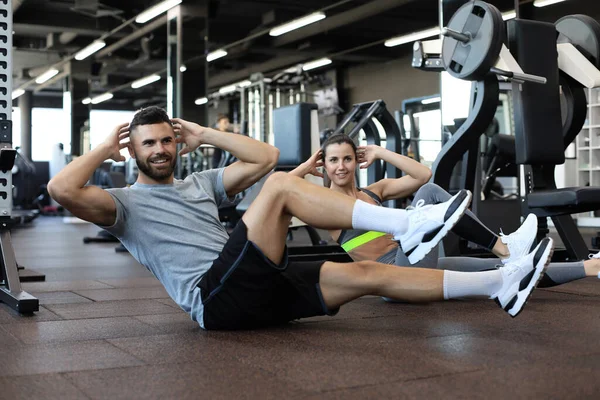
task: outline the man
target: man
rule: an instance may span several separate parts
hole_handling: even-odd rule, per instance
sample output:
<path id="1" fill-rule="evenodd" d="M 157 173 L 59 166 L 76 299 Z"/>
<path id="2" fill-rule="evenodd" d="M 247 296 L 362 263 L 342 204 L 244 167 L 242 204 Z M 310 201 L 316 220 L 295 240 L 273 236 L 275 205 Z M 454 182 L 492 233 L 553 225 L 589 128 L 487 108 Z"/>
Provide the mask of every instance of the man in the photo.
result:
<path id="1" fill-rule="evenodd" d="M 404 249 L 422 257 L 437 244 L 464 212 L 470 200 L 470 192 L 461 192 L 447 202 L 410 211 L 378 207 L 334 192 L 285 173 L 272 173 L 257 197 L 229 237 L 219 221 L 217 206 L 247 188 L 271 170 L 278 159 L 278 150 L 270 145 L 239 135 L 218 131 L 176 118 L 172 120 L 158 107 L 150 107 L 137 112 L 130 124 L 118 125 L 102 145 L 71 163 L 48 184 L 50 194 L 76 216 L 101 226 L 116 236 L 138 261 L 153 272 L 176 303 L 205 329 L 241 329 L 277 324 L 304 317 L 336 313 L 340 306 L 363 295 L 372 294 L 408 301 L 430 301 L 475 295 L 485 295 L 496 299 L 513 317 L 519 313 L 543 273 L 552 249 L 552 240 L 546 239 L 532 252 L 498 270 L 472 273 L 397 267 L 369 261 L 351 263 L 317 262 L 288 262 L 285 242 L 290 219 L 294 216 L 317 228 L 366 229 L 389 233 L 399 240 Z M 240 160 L 225 168 L 192 174 L 182 181 L 174 179 L 177 143 L 186 144 L 181 153 L 185 154 L 206 143 L 230 152 Z M 120 150 L 127 147 L 139 166 L 139 180 L 130 188 L 105 190 L 85 184 L 95 169 L 106 159 L 121 160 Z"/>

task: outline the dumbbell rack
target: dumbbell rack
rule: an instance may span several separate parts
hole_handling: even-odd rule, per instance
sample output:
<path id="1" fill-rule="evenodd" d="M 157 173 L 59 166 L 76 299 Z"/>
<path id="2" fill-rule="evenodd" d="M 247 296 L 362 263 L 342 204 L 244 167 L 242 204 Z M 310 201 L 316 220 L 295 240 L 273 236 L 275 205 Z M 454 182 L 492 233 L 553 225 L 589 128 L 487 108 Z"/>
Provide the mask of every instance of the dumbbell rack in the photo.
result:
<path id="1" fill-rule="evenodd" d="M 16 150 L 12 149 L 12 0 L 0 0 L 0 302 L 3 302 L 20 313 L 31 313 L 39 310 L 39 300 L 22 290 L 14 250 L 12 245 L 10 232 L 12 205 L 12 170 L 16 155 Z"/>

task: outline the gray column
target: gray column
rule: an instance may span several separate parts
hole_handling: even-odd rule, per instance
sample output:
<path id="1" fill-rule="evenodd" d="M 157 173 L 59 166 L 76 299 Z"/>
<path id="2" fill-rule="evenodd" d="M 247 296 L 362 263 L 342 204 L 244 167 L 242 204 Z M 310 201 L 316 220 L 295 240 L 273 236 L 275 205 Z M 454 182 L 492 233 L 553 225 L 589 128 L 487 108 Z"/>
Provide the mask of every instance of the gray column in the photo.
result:
<path id="1" fill-rule="evenodd" d="M 208 3 L 200 5 L 190 6 L 183 5 L 169 11 L 168 33 L 167 31 L 169 45 L 167 62 L 168 78 L 172 81 L 173 93 L 173 116 L 184 118 L 204 125 L 208 124 L 206 106 L 198 106 L 194 103 L 197 98 L 206 96 L 207 80 L 207 64 L 204 57 L 197 57 L 206 54 L 206 45 L 208 37 Z M 179 70 L 183 64 L 188 69 L 183 73 Z M 185 62 L 194 58 L 193 62 L 187 63 Z"/>
<path id="2" fill-rule="evenodd" d="M 90 117 L 90 106 L 82 104 L 82 100 L 90 96 L 88 79 L 90 74 L 90 63 L 87 59 L 83 61 L 71 61 L 66 67 L 70 71 L 68 84 L 68 88 L 71 93 L 71 154 L 75 156 L 79 156 L 83 154 L 83 145 L 82 130 Z"/>
<path id="3" fill-rule="evenodd" d="M 28 90 L 18 98 L 18 105 L 20 110 L 21 138 L 21 142 L 20 151 L 26 158 L 31 159 L 32 155 L 32 114 L 33 92 Z"/>
<path id="4" fill-rule="evenodd" d="M 206 96 L 207 80 L 207 64 L 204 56 L 208 37 L 208 1 L 202 4 L 191 6 L 182 5 L 170 10 L 168 14 L 167 33 L 168 48 L 167 57 L 168 101 L 168 111 L 172 117 L 179 117 L 206 126 L 208 122 L 208 114 L 206 105 L 199 106 L 195 104 L 195 99 Z M 184 173 L 183 162 L 179 159 L 175 174 L 177 178 L 183 178 Z M 183 64 L 188 69 L 182 73 L 180 69 Z M 192 164 L 188 157 L 188 165 Z"/>

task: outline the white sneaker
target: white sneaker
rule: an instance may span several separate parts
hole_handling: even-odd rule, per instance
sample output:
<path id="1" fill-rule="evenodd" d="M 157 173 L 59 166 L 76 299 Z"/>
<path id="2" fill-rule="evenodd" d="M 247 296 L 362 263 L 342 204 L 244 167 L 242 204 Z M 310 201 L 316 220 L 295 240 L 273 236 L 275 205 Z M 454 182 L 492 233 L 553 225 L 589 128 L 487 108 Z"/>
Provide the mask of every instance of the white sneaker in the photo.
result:
<path id="1" fill-rule="evenodd" d="M 503 283 L 502 287 L 498 292 L 492 296 L 501 308 L 508 312 L 512 317 L 516 317 L 522 310 L 528 299 L 542 277 L 550 261 L 553 250 L 553 240 L 550 238 L 544 238 L 536 248 L 530 253 L 518 260 L 509 263 L 498 270 L 502 273 Z"/>
<path id="2" fill-rule="evenodd" d="M 415 208 L 407 210 L 408 216 L 408 228 L 405 234 L 395 238 L 400 244 L 412 265 L 423 259 L 455 225 L 460 219 L 466 210 L 471 200 L 471 192 L 463 189 L 458 193 L 446 202 L 433 205 L 425 205 L 419 201 Z"/>
<path id="3" fill-rule="evenodd" d="M 508 235 L 500 234 L 500 239 L 508 248 L 510 254 L 508 258 L 502 260 L 503 264 L 511 263 L 521 258 L 530 253 L 532 246 L 535 241 L 537 234 L 538 222 L 537 217 L 533 214 L 529 214 L 518 230 Z"/>

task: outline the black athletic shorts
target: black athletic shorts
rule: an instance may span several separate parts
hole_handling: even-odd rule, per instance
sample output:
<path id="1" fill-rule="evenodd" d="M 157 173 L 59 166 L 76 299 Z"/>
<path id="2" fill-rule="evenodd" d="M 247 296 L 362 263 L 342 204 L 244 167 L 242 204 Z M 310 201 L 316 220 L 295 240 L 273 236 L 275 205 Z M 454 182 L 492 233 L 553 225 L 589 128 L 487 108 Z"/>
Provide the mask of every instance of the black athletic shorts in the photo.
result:
<path id="1" fill-rule="evenodd" d="M 287 248 L 280 266 L 275 264 L 267 258 L 257 246 L 247 239 L 247 226 L 240 220 L 220 254 L 198 284 L 200 289 L 204 308 L 204 326 L 206 330 L 227 329 L 243 329 L 256 328 L 280 324 L 296 319 L 314 316 L 335 314 L 338 310 L 329 310 L 323 300 L 319 283 L 320 270 L 324 261 L 308 262 L 288 262 Z"/>

